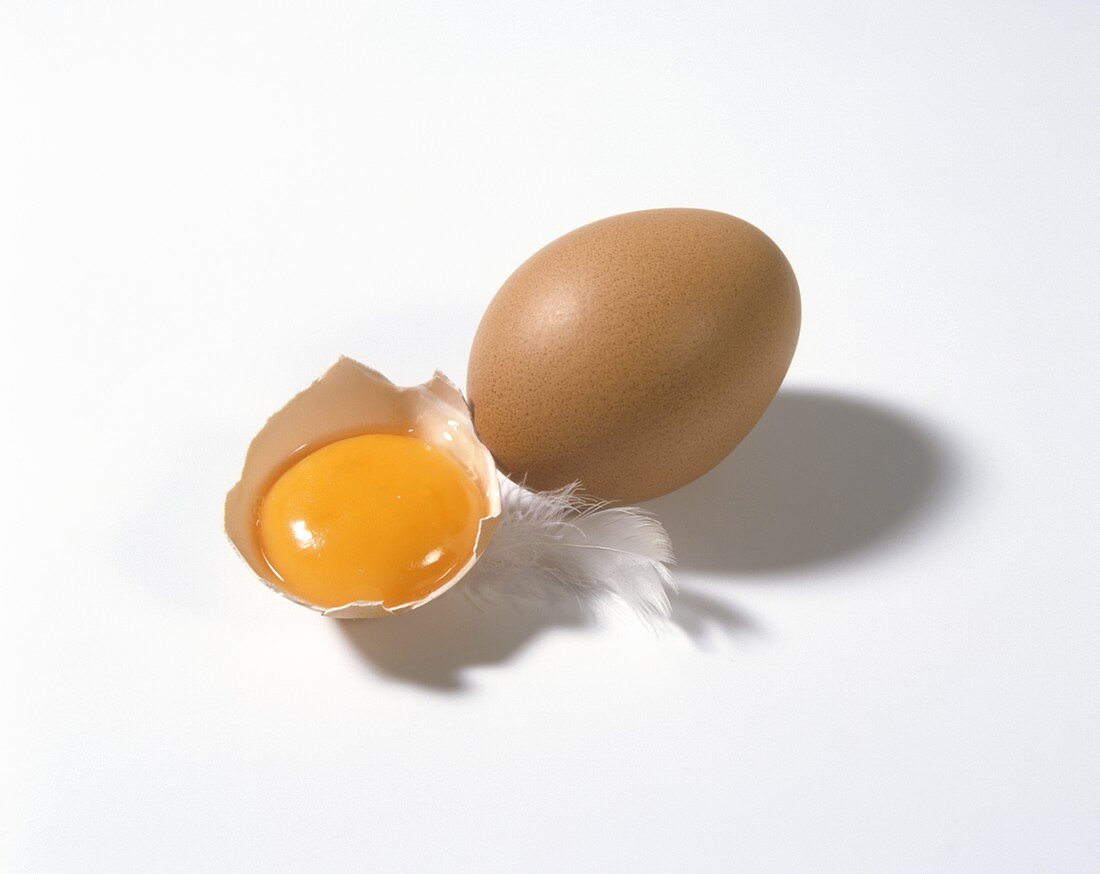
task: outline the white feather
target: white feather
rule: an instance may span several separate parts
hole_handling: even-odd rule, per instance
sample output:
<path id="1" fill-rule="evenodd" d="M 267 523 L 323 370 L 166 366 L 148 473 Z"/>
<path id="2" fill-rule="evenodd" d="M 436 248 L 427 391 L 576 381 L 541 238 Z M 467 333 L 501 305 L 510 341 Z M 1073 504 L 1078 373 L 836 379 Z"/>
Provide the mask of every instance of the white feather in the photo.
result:
<path id="1" fill-rule="evenodd" d="M 625 605 L 643 617 L 667 617 L 671 611 L 668 592 L 676 590 L 670 567 L 674 562 L 670 541 L 661 523 L 648 512 L 635 507 L 610 506 L 579 494 L 577 483 L 548 493 L 531 491 L 502 477 L 502 515 L 497 531 L 486 550 L 465 581 L 464 588 L 473 599 L 488 602 L 507 600 L 552 601 L 571 598 L 586 606 Z"/>

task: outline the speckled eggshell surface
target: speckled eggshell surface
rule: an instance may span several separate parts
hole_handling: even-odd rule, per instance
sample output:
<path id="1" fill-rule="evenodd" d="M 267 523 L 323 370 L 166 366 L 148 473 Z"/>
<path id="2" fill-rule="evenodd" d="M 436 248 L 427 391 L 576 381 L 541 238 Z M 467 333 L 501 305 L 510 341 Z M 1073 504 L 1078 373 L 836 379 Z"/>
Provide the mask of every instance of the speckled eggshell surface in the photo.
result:
<path id="1" fill-rule="evenodd" d="M 587 492 L 603 499 L 636 502 L 673 491 L 715 466 L 745 437 L 773 399 L 792 359 L 800 328 L 800 296 L 793 270 L 778 246 L 755 226 L 725 213 L 695 209 L 655 209 L 610 217 L 570 232 L 541 249 L 516 270 L 491 301 L 477 332 L 469 361 L 468 390 L 477 431 L 503 471 L 537 489 L 555 488 L 578 479 Z"/>

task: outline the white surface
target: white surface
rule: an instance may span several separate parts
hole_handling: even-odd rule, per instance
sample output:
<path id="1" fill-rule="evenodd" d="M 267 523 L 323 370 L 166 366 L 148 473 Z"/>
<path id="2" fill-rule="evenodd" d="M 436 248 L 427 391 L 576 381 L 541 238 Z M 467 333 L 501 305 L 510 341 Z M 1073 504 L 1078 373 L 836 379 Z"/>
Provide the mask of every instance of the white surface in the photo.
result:
<path id="1" fill-rule="evenodd" d="M 1097 445 L 1099 47 L 1096 3 L 929 4 L 479 4 L 6 2 L 0 5 L 0 346 L 5 414 L 3 609 L 0 613 L 0 868 L 6 871 L 1085 871 L 1100 857 Z M 787 386 L 759 430 L 716 474 L 657 504 L 682 556 L 679 626 L 659 635 L 619 622 L 584 625 L 573 615 L 474 614 L 453 598 L 406 618 L 349 631 L 281 600 L 256 583 L 222 538 L 219 512 L 248 440 L 267 415 L 344 352 L 409 383 L 440 367 L 460 382 L 479 313 L 507 274 L 535 249 L 570 228 L 612 213 L 667 204 L 733 211 L 766 229 L 788 253 L 804 289 L 804 334 Z"/>

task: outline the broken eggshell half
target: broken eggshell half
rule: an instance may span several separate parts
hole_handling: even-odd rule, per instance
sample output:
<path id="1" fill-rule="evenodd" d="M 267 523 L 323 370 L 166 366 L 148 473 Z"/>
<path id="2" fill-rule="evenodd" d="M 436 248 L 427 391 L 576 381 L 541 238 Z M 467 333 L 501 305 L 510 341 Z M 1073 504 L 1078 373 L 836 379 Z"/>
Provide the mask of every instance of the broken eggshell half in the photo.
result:
<path id="1" fill-rule="evenodd" d="M 225 531 L 238 552 L 264 583 L 290 600 L 334 618 L 375 618 L 408 611 L 431 601 L 459 582 L 484 552 L 501 516 L 501 498 L 496 468 L 491 454 L 476 436 L 467 404 L 459 389 L 438 371 L 429 382 L 413 387 L 398 387 L 378 372 L 344 356 L 308 388 L 297 395 L 269 419 L 250 444 L 239 481 L 228 493 L 225 505 Z M 378 601 L 357 601 L 326 609 L 290 595 L 281 588 L 279 577 L 266 561 L 258 541 L 257 520 L 263 498 L 278 477 L 302 457 L 330 443 L 355 435 L 371 433 L 402 433 L 417 437 L 454 459 L 476 483 L 485 500 L 485 514 L 480 521 L 472 557 L 457 573 L 424 598 L 407 603 L 389 604 Z"/>

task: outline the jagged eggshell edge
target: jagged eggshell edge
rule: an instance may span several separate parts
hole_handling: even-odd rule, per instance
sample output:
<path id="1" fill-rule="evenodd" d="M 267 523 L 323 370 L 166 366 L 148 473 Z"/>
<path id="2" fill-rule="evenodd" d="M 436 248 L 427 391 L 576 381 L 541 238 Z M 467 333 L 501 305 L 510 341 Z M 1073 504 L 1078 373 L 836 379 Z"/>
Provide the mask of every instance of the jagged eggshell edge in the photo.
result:
<path id="1" fill-rule="evenodd" d="M 397 386 L 380 373 L 348 357 L 341 357 L 328 371 L 269 418 L 248 448 L 240 479 L 226 496 L 224 521 L 226 533 L 238 553 L 264 583 L 291 601 L 334 618 L 376 618 L 406 612 L 429 602 L 460 582 L 487 547 L 501 515 L 501 498 L 496 469 L 491 453 L 477 438 L 467 404 L 460 390 L 438 370 L 429 382 L 411 387 Z M 256 535 L 255 522 L 264 494 L 289 461 L 308 447 L 311 451 L 333 441 L 356 434 L 392 428 L 405 429 L 457 460 L 475 480 L 486 499 L 488 511 L 479 524 L 473 557 L 452 579 L 418 601 L 392 606 L 379 602 L 358 601 L 327 609 L 294 597 L 280 588 L 278 580 L 263 557 Z"/>

